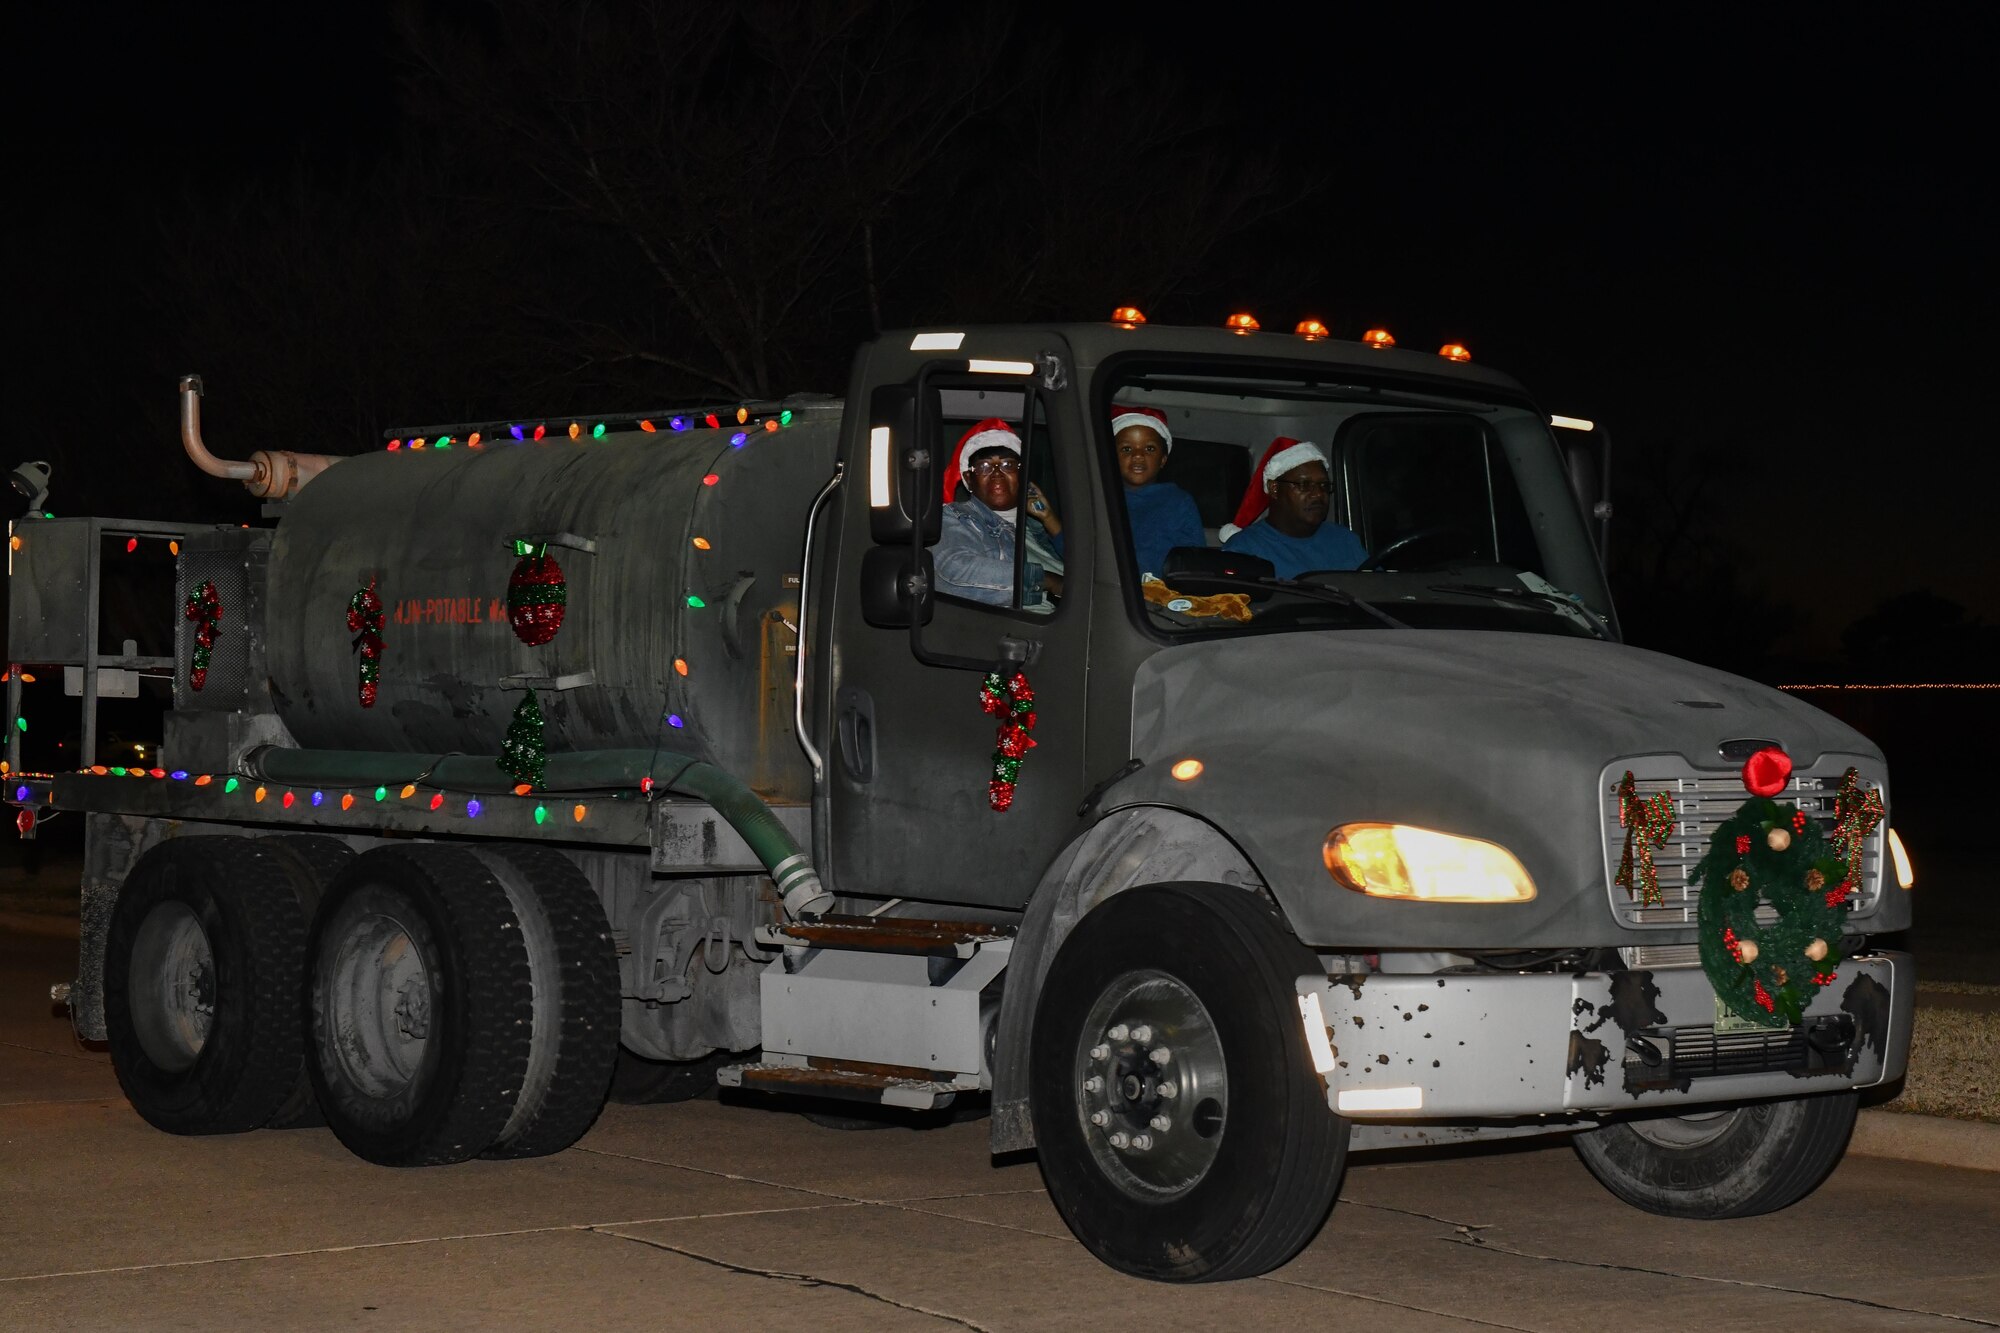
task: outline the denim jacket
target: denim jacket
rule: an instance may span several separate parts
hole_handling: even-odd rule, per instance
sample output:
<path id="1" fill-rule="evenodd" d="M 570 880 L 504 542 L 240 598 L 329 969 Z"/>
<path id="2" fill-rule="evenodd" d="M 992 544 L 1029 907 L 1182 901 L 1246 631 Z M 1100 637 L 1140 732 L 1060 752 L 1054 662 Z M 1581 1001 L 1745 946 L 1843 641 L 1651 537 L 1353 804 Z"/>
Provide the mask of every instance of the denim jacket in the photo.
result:
<path id="1" fill-rule="evenodd" d="M 950 503 L 943 509 L 940 539 L 933 552 L 938 592 L 988 604 L 1006 606 L 1012 602 L 1015 527 L 975 497 Z M 1049 601 L 1043 586 L 1044 572 L 1056 572 L 1056 564 L 1037 551 L 1032 527 L 1022 602 L 1024 607 L 1041 607 Z"/>

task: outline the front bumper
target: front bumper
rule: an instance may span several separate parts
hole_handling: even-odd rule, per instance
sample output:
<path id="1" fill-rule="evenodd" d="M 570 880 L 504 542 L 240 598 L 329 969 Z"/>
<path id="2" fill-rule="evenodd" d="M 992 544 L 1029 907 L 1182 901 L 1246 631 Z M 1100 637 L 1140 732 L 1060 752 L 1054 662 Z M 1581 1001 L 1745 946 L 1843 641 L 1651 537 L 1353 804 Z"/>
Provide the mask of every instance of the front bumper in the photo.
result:
<path id="1" fill-rule="evenodd" d="M 1429 1120 L 1530 1116 L 1742 1101 L 1871 1086 L 1900 1078 L 1906 1066 L 1914 1012 L 1915 966 L 1908 954 L 1876 952 L 1841 962 L 1835 982 L 1821 989 L 1796 1029 L 1718 1028 L 1716 994 L 1699 967 L 1574 974 L 1304 975 L 1297 983 L 1308 1043 L 1327 1088 L 1329 1107 L 1356 1119 Z"/>

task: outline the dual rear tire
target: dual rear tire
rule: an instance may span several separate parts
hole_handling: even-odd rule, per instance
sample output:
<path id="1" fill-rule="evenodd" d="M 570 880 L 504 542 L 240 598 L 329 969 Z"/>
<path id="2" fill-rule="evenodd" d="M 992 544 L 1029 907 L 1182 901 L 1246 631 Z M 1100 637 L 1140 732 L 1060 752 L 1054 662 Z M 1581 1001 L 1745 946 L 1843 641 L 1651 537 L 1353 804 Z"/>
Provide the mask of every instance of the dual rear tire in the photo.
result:
<path id="1" fill-rule="evenodd" d="M 465 849 L 429 844 L 381 848 L 358 856 L 332 838 L 288 835 L 258 839 L 202 836 L 168 840 L 141 857 L 120 893 L 107 938 L 105 989 L 108 1038 L 121 1088 L 144 1119 L 168 1133 L 201 1134 L 324 1123 L 357 1155 L 388 1166 L 440 1164 L 479 1155 L 520 1158 L 561 1151 L 590 1128 L 603 1103 L 618 1051 L 619 987 L 609 926 L 589 881 L 564 857 L 540 848 Z"/>

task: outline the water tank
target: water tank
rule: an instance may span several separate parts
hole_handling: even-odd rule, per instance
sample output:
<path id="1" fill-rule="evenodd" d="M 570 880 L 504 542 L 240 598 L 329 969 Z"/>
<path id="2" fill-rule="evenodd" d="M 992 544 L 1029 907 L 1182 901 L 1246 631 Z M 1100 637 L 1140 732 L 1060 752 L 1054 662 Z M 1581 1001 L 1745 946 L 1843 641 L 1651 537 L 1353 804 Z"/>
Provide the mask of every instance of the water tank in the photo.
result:
<path id="1" fill-rule="evenodd" d="M 800 407 L 787 427 L 771 432 L 727 420 L 722 429 L 615 431 L 604 436 L 376 452 L 343 460 L 303 489 L 279 524 L 270 559 L 266 640 L 274 706 L 302 747 L 496 755 L 527 680 L 555 681 L 539 688 L 549 751 L 655 747 L 692 754 L 723 766 L 769 796 L 804 797 L 810 780 L 792 733 L 792 649 L 804 521 L 812 499 L 831 473 L 837 445 L 839 405 Z M 566 610 L 555 638 L 537 647 L 518 638 L 505 613 L 518 540 L 545 546 L 566 580 Z M 358 653 L 347 620 L 350 598 L 372 580 L 384 606 L 383 641 L 374 706 L 360 702 Z"/>

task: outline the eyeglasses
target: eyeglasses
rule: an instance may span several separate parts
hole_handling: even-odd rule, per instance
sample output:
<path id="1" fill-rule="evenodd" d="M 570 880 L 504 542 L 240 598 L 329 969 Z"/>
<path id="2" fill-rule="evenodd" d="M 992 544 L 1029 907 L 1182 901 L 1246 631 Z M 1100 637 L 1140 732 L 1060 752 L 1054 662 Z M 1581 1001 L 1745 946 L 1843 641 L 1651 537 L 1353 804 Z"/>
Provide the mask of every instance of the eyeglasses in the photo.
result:
<path id="1" fill-rule="evenodd" d="M 1015 474 L 1020 471 L 1021 465 L 1019 459 L 1009 458 L 993 459 L 973 464 L 969 470 L 975 475 L 983 477 L 998 474 Z"/>
<path id="2" fill-rule="evenodd" d="M 1276 484 L 1288 487 L 1302 495 L 1318 494 L 1323 495 L 1330 493 L 1330 484 L 1327 480 L 1307 479 L 1280 479 Z"/>

